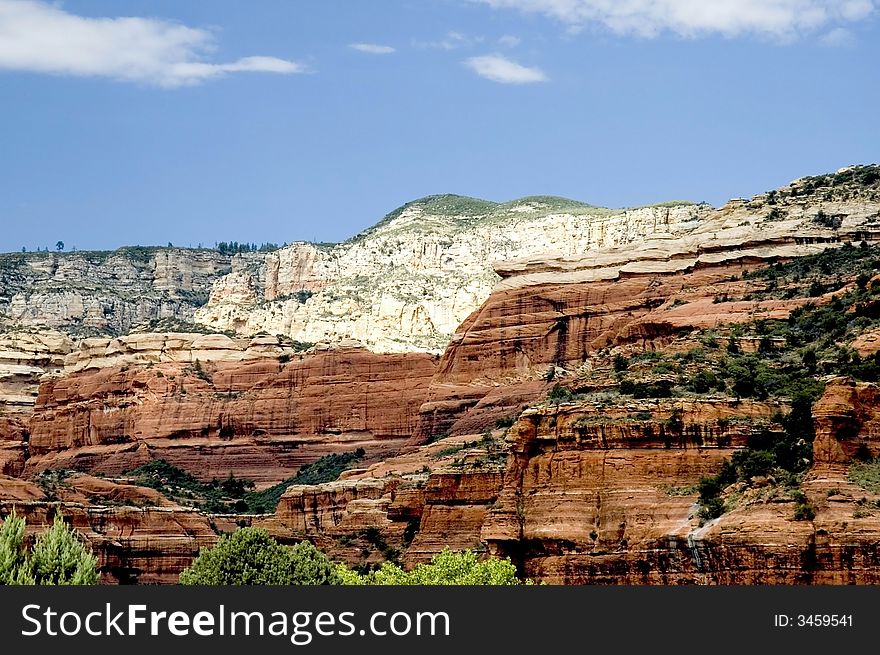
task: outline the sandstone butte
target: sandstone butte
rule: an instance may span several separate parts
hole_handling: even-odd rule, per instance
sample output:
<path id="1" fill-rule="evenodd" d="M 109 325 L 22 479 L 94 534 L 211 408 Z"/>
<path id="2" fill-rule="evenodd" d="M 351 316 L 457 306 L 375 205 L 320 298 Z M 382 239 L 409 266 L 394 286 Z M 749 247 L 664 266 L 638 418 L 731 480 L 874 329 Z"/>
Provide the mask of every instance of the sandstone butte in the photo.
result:
<path id="1" fill-rule="evenodd" d="M 189 281 L 165 280 L 139 318 L 167 318 L 239 331 L 224 334 L 138 330 L 85 337 L 63 320 L 43 320 L 58 308 L 58 291 L 37 296 L 31 308 L 20 287 L 37 274 L 16 269 L 16 314 L 7 311 L 0 346 L 0 509 L 18 508 L 35 531 L 61 510 L 94 546 L 105 582 L 171 583 L 198 551 L 238 524 L 262 525 L 284 542 L 308 538 L 336 558 L 360 566 L 398 557 L 406 566 L 427 560 L 445 545 L 511 557 L 526 576 L 552 584 L 635 584 L 876 583 L 880 578 L 880 498 L 850 474 L 855 460 L 880 455 L 877 385 L 828 374 L 813 409 L 813 456 L 795 497 L 769 475 L 728 486 L 724 513 L 701 520 L 695 483 L 716 473 L 762 429 L 776 430 L 792 399 L 780 395 L 746 399 L 719 389 L 667 394 L 621 393 L 621 375 L 660 387 L 677 383 L 667 367 L 711 338 L 737 352 L 786 346 L 749 330 L 769 319 L 786 320 L 799 308 L 828 306 L 860 284 L 852 270 L 822 271 L 814 293 L 799 293 L 800 276 L 769 284 L 761 270 L 837 250 L 873 257 L 880 230 L 880 175 L 874 166 L 796 181 L 784 188 L 719 208 L 682 205 L 616 212 L 540 198 L 502 206 L 449 196 L 412 203 L 359 237 L 334 248 L 299 244 L 272 253 L 237 256 L 226 263 L 204 254 Z M 273 515 L 212 515 L 132 482 L 122 473 L 161 458 L 204 481 L 233 474 L 265 489 L 325 455 L 361 449 L 366 455 L 334 482 L 288 487 Z M 850 344 L 866 358 L 879 349 L 875 327 L 870 323 Z M 394 294 L 383 285 L 339 291 L 359 275 L 363 286 L 393 270 Z M 516 220 L 503 248 L 489 236 L 502 220 Z M 159 265 L 130 274 L 132 288 L 151 284 Z M 174 284 L 211 296 L 207 305 L 193 306 Z M 88 297 L 73 271 L 70 297 Z M 813 517 L 794 520 L 797 503 L 810 505 Z M 473 263 L 493 258 L 493 273 Z M 629 362 L 622 375 L 614 355 Z M 112 308 L 102 315 L 121 325 Z M 77 471 L 53 479 L 54 469 Z M 244 336 L 262 329 L 279 335 Z"/>

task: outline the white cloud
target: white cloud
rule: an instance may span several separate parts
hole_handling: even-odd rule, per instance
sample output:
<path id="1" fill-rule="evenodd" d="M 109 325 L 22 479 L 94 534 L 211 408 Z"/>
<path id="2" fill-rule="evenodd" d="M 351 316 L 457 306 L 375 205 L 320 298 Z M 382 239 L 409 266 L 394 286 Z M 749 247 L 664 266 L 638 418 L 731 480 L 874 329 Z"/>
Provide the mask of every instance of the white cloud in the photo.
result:
<path id="1" fill-rule="evenodd" d="M 469 58 L 464 62 L 467 67 L 482 77 L 496 82 L 510 84 L 527 84 L 547 81 L 547 77 L 543 71 L 538 68 L 523 66 L 499 54 L 488 55 Z"/>
<path id="2" fill-rule="evenodd" d="M 498 39 L 498 44 L 502 46 L 510 48 L 514 48 L 521 44 L 521 38 L 511 35 L 504 35 Z"/>
<path id="3" fill-rule="evenodd" d="M 243 72 L 264 72 L 284 74 L 302 73 L 307 70 L 303 64 L 279 58 L 262 56 L 245 57 L 228 63 L 210 63 L 203 58 L 217 48 L 212 32 L 158 19 L 134 17 L 106 18 L 90 18 L 68 13 L 58 6 L 37 0 L 0 0 L 0 69 L 62 75 L 107 77 L 118 80 L 170 87 L 193 85 L 230 73 Z"/>
<path id="4" fill-rule="evenodd" d="M 839 27 L 832 30 L 821 37 L 821 41 L 826 45 L 834 47 L 843 47 L 850 46 L 855 44 L 855 37 L 850 31 L 844 28 Z"/>
<path id="5" fill-rule="evenodd" d="M 650 37 L 666 32 L 688 37 L 718 34 L 730 37 L 752 34 L 787 39 L 810 33 L 838 23 L 862 20 L 874 12 L 878 0 L 470 0 L 499 9 L 516 9 L 524 12 L 539 13 L 558 19 L 575 29 L 592 24 L 598 24 L 616 33 Z"/>
<path id="6" fill-rule="evenodd" d="M 449 31 L 442 39 L 435 41 L 415 41 L 413 45 L 423 48 L 429 48 L 447 50 L 454 50 L 462 48 L 470 47 L 485 40 L 483 36 L 469 36 L 460 32 L 454 31 Z"/>
<path id="7" fill-rule="evenodd" d="M 387 54 L 391 54 L 396 52 L 395 48 L 390 46 L 370 43 L 354 43 L 349 45 L 350 48 L 364 53 L 380 55 Z"/>

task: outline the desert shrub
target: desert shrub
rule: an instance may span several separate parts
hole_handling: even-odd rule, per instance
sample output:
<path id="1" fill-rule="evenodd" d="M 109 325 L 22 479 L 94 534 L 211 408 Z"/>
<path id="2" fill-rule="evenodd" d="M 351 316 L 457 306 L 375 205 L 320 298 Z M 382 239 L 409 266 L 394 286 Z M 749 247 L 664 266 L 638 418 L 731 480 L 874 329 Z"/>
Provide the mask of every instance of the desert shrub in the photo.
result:
<path id="1" fill-rule="evenodd" d="M 203 549 L 191 565 L 180 574 L 180 583 L 184 585 L 333 585 L 342 583 L 337 566 L 311 544 L 304 541 L 292 547 L 281 545 L 262 528 L 245 527 L 227 535 L 223 535 L 215 546 Z"/>
<path id="2" fill-rule="evenodd" d="M 550 401 L 559 403 L 560 402 L 565 402 L 569 401 L 574 397 L 571 391 L 565 387 L 557 383 L 552 388 L 547 397 Z"/>
<path id="3" fill-rule="evenodd" d="M 667 398 L 672 396 L 673 381 L 667 380 L 659 380 L 648 382 L 641 381 L 637 382 L 631 380 L 627 378 L 622 378 L 619 383 L 619 390 L 621 394 L 630 395 L 637 399 L 650 398 Z"/>
<path id="4" fill-rule="evenodd" d="M 815 519 L 815 511 L 812 505 L 808 502 L 799 502 L 795 508 L 793 518 L 798 521 L 803 520 L 809 521 Z"/>
<path id="5" fill-rule="evenodd" d="M 687 383 L 687 388 L 692 391 L 698 393 L 706 393 L 714 389 L 724 390 L 725 386 L 723 379 L 719 378 L 712 370 L 706 369 L 702 369 L 695 374 Z"/>

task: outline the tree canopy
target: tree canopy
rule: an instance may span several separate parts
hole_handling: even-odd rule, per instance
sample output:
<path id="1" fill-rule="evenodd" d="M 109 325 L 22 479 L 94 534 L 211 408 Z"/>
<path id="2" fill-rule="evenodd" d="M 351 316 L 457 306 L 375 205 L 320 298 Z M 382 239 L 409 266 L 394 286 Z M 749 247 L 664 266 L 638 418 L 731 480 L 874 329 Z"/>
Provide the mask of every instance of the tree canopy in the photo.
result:
<path id="1" fill-rule="evenodd" d="M 17 516 L 14 509 L 0 527 L 0 585 L 92 585 L 97 583 L 97 560 L 72 528 L 65 524 L 60 514 L 56 516 L 52 526 L 46 531 L 38 536 L 30 552 L 26 549 L 25 536 L 25 520 Z"/>
<path id="2" fill-rule="evenodd" d="M 262 528 L 245 527 L 221 538 L 215 546 L 203 549 L 192 565 L 181 574 L 180 583 L 186 585 L 469 585 L 521 585 L 514 566 L 509 559 L 490 558 L 481 560 L 474 551 L 455 552 L 446 549 L 434 557 L 430 563 L 420 564 L 409 572 L 388 561 L 373 572 L 360 573 L 335 563 L 306 540 L 292 546 L 281 545 Z"/>
<path id="3" fill-rule="evenodd" d="M 215 546 L 203 549 L 190 567 L 180 574 L 180 583 L 186 585 L 321 585 L 342 583 L 335 565 L 311 544 L 304 541 L 290 547 L 279 544 L 262 528 L 244 527 L 229 535 L 223 535 Z"/>
<path id="4" fill-rule="evenodd" d="M 341 565 L 341 574 L 346 584 L 377 585 L 465 585 L 469 586 L 484 585 L 518 585 L 522 583 L 517 576 L 516 568 L 509 559 L 488 558 L 483 560 L 472 550 L 454 552 L 446 547 L 442 552 L 434 556 L 430 563 L 419 564 L 408 572 L 395 564 L 386 562 L 377 570 L 365 575 L 349 570 Z"/>

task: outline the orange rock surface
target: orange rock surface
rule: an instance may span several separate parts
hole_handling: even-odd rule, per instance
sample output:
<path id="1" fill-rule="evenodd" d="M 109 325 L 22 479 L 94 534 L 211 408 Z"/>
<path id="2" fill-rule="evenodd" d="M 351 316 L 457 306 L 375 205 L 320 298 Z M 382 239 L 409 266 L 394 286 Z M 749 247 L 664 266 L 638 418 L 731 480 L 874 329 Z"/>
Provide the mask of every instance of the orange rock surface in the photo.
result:
<path id="1" fill-rule="evenodd" d="M 220 529 L 232 530 L 236 525 L 223 517 L 210 517 L 195 510 L 174 505 L 153 490 L 74 474 L 48 491 L 31 482 L 0 476 L 0 516 L 5 516 L 14 509 L 18 515 L 26 518 L 28 533 L 32 538 L 51 524 L 59 511 L 64 518 L 90 546 L 97 558 L 101 582 L 107 584 L 127 583 L 162 584 L 176 583 L 181 570 L 190 564 L 201 548 L 215 544 Z"/>
<path id="2" fill-rule="evenodd" d="M 424 354 L 376 355 L 362 349 L 326 351 L 282 362 L 268 357 L 248 362 L 204 364 L 201 374 L 191 367 L 166 363 L 151 367 L 91 369 L 44 381 L 30 423 L 28 472 L 51 468 L 69 468 L 114 475 L 161 457 L 205 480 L 233 475 L 265 485 L 290 477 L 299 467 L 329 453 L 365 448 L 368 458 L 378 459 L 396 450 L 413 433 L 434 367 L 434 357 Z"/>

